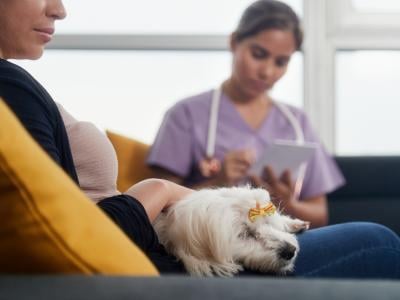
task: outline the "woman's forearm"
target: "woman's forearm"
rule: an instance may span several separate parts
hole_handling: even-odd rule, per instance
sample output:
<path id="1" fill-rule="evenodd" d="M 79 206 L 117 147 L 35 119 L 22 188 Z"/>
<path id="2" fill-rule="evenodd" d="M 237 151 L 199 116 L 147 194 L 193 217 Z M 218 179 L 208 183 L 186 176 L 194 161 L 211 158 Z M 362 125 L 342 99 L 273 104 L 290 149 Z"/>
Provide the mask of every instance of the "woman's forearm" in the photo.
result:
<path id="1" fill-rule="evenodd" d="M 328 224 L 328 209 L 327 200 L 325 196 L 319 196 L 312 198 L 308 199 L 294 202 L 293 205 L 287 206 L 284 211 L 286 213 L 294 217 L 310 222 L 312 228 L 322 227 Z"/>
<path id="2" fill-rule="evenodd" d="M 193 191 L 193 190 L 187 188 L 166 180 L 160 179 L 148 179 L 138 183 L 134 185 L 130 188 L 124 193 L 133 197 L 139 201 L 143 206 L 151 222 L 153 222 L 163 209 L 167 208 L 187 195 Z"/>

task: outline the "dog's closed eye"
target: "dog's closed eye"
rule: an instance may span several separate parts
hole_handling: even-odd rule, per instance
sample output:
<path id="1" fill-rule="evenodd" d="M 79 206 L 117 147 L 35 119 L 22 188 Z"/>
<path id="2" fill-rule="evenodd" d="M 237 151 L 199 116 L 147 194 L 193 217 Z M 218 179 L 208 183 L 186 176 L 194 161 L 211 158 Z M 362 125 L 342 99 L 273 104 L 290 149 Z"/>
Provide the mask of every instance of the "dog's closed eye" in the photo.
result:
<path id="1" fill-rule="evenodd" d="M 243 224 L 242 226 L 242 230 L 240 232 L 238 236 L 239 238 L 244 240 L 248 239 L 252 239 L 257 240 L 260 238 L 260 234 L 254 230 L 250 228 L 247 224 Z"/>

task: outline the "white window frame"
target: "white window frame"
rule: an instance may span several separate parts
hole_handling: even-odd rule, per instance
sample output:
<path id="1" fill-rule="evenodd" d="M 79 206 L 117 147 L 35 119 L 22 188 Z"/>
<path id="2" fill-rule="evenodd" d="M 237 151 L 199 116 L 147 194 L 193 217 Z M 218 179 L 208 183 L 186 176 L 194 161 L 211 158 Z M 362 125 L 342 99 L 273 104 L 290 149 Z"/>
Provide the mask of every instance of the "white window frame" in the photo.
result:
<path id="1" fill-rule="evenodd" d="M 356 12 L 352 5 L 350 0 L 304 0 L 304 27 L 306 34 L 303 50 L 304 54 L 304 107 L 319 135 L 331 152 L 335 152 L 335 99 L 335 53 L 339 50 L 358 50 L 362 49 L 400 50 L 400 14 L 377 14 Z M 54 49 L 109 50 L 181 50 L 227 51 L 228 35 L 126 35 L 68 34 L 59 34 L 48 47 Z"/>
<path id="2" fill-rule="evenodd" d="M 48 46 L 49 49 L 54 49 L 95 50 L 167 50 L 180 51 L 196 50 L 203 51 L 223 51 L 227 50 L 228 36 L 224 35 L 147 35 L 127 34 L 123 35 L 111 34 L 97 35 L 99 34 L 58 34 Z"/>
<path id="3" fill-rule="evenodd" d="M 351 0 L 304 0 L 304 23 L 306 34 L 306 40 L 304 46 L 304 76 L 305 109 L 323 141 L 331 152 L 335 152 L 335 138 L 336 118 L 335 113 L 336 109 L 335 59 L 336 52 L 340 50 L 400 50 L 400 13 L 368 13 L 356 11 L 352 5 Z"/>

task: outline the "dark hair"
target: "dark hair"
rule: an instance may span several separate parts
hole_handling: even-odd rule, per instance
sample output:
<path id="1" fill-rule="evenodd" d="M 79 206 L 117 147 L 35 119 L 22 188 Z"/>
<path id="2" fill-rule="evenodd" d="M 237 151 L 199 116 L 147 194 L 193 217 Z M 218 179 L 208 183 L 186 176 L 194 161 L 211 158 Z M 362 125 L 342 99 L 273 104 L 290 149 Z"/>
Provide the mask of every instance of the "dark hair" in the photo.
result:
<path id="1" fill-rule="evenodd" d="M 286 4 L 275 0 L 258 0 L 250 5 L 244 12 L 234 33 L 235 40 L 239 42 L 248 37 L 253 36 L 267 29 L 278 29 L 292 31 L 296 44 L 297 51 L 300 49 L 303 41 L 303 30 L 302 30 L 299 18 L 292 8 Z"/>

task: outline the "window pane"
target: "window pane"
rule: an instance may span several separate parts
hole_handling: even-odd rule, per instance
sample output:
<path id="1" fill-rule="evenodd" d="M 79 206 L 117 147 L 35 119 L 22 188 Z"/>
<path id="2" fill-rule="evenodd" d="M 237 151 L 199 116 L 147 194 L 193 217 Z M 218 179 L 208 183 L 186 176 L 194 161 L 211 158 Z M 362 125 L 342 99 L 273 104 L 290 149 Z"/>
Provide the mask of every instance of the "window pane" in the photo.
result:
<path id="1" fill-rule="evenodd" d="M 336 58 L 337 68 L 336 80 L 337 84 L 336 138 L 337 152 L 343 155 L 381 155 L 400 154 L 400 141 L 398 134 L 400 123 L 399 113 L 400 107 L 400 93 L 398 77 L 400 73 L 400 51 L 344 51 L 338 53 Z"/>
<path id="2" fill-rule="evenodd" d="M 379 12 L 388 13 L 399 13 L 400 11 L 400 1 L 398 0 L 378 0 L 380 1 L 374 0 L 352 0 L 354 6 L 356 10 L 363 12 L 368 12 L 375 13 Z"/>
<path id="3" fill-rule="evenodd" d="M 152 143 L 165 111 L 178 100 L 189 95 L 213 88 L 230 75 L 231 56 L 229 52 L 207 52 L 117 51 L 72 51 L 48 50 L 43 58 L 39 61 L 22 61 L 17 63 L 29 70 L 49 91 L 56 101 L 60 103 L 78 119 L 92 121 L 101 128 L 110 129 L 136 138 L 148 143 Z M 302 54 L 296 54 L 293 58 L 287 75 L 275 88 L 274 95 L 278 98 L 298 106 L 302 106 Z"/>
<path id="4" fill-rule="evenodd" d="M 63 0 L 68 13 L 68 18 L 64 21 L 58 23 L 57 28 L 59 33 L 107 33 L 160 34 L 166 33 L 171 34 L 226 34 L 231 32 L 235 27 L 242 12 L 254 0 L 155 0 L 151 1 L 133 0 Z M 286 0 L 298 13 L 302 15 L 302 0 Z"/>

